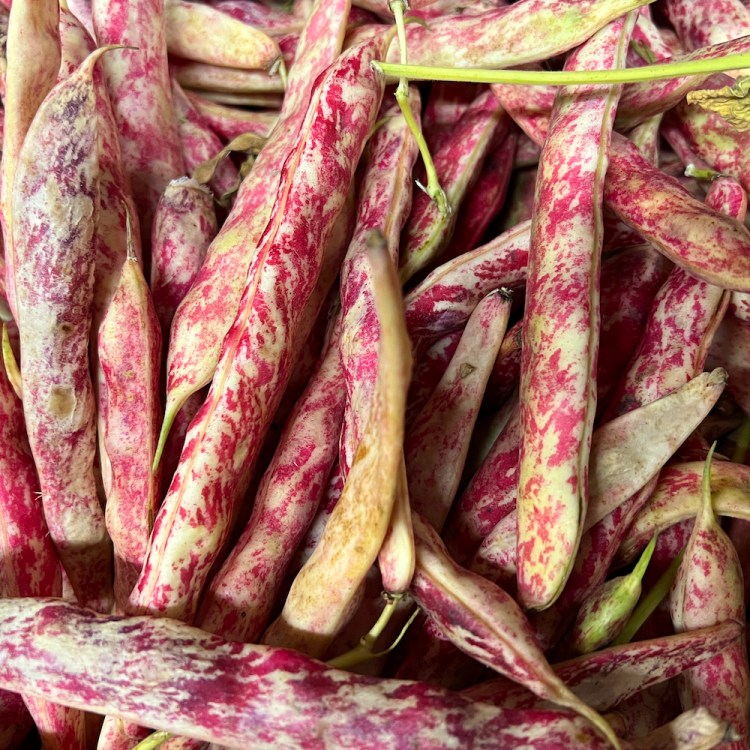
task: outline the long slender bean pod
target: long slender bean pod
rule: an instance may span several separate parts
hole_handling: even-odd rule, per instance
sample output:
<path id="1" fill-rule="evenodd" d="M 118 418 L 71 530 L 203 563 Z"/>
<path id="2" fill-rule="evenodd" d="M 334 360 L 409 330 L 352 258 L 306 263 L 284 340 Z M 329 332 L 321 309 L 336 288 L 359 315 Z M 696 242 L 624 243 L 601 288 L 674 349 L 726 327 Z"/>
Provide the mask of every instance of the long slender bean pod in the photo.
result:
<path id="1" fill-rule="evenodd" d="M 402 456 L 406 392 L 411 366 L 411 354 L 403 318 L 402 303 L 394 269 L 383 245 L 374 245 L 371 251 L 372 265 L 372 285 L 380 327 L 380 347 L 377 383 L 369 418 L 341 496 L 311 557 L 295 579 L 281 614 L 264 635 L 264 643 L 293 647 L 313 655 L 322 655 L 348 615 L 355 594 L 381 547 L 391 516 Z"/>
<path id="2" fill-rule="evenodd" d="M 518 523 L 518 593 L 526 607 L 541 608 L 549 606 L 559 594 L 569 574 L 580 538 L 588 501 L 588 457 L 596 405 L 595 372 L 599 333 L 599 266 L 602 243 L 602 185 L 607 171 L 609 139 L 620 90 L 616 88 L 594 91 L 589 89 L 563 90 L 557 95 L 541 157 L 532 230 L 527 298 L 522 335 L 521 387 L 521 440 L 519 458 Z M 635 15 L 605 27 L 567 60 L 567 69 L 621 68 Z"/>
<path id="3" fill-rule="evenodd" d="M 46 519 L 62 562 L 80 603 L 108 612 L 111 602 L 111 547 L 95 485 L 93 467 L 96 428 L 93 391 L 89 370 L 88 345 L 92 311 L 95 261 L 94 234 L 99 194 L 99 175 L 96 120 L 96 97 L 92 79 L 94 67 L 105 49 L 94 52 L 78 70 L 52 90 L 37 113 L 18 161 L 14 194 L 14 246 L 17 252 L 16 284 L 18 320 L 21 339 L 21 370 L 25 388 L 24 411 L 31 447 L 39 474 Z"/>

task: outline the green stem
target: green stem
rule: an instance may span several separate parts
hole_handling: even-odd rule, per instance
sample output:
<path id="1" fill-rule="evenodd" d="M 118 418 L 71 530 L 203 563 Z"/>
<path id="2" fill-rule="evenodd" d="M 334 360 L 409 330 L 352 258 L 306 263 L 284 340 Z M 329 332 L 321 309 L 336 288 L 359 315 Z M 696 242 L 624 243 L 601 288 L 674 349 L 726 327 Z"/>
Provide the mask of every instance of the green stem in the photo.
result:
<path id="1" fill-rule="evenodd" d="M 702 181 L 710 182 L 722 176 L 718 171 L 708 168 L 698 168 L 691 164 L 688 164 L 684 171 L 685 176 L 693 178 Z"/>
<path id="2" fill-rule="evenodd" d="M 676 576 L 685 551 L 683 548 L 654 586 L 641 600 L 635 609 L 621 632 L 611 645 L 615 646 L 625 644 L 630 642 L 668 593 Z"/>
<path id="3" fill-rule="evenodd" d="M 405 76 L 413 80 L 534 85 L 550 85 L 555 86 L 585 84 L 616 84 L 660 80 L 692 75 L 702 75 L 736 69 L 750 67 L 750 53 L 742 53 L 714 59 L 671 62 L 626 69 L 581 71 L 551 71 L 495 70 L 407 65 L 383 62 L 372 62 L 373 67 L 383 74 L 394 77 Z"/>
<path id="4" fill-rule="evenodd" d="M 374 657 L 373 647 L 390 620 L 402 596 L 398 594 L 385 594 L 386 604 L 374 626 L 360 640 L 359 644 L 349 651 L 328 661 L 327 664 L 332 667 L 342 669 L 347 669 L 361 662 Z"/>
<path id="5" fill-rule="evenodd" d="M 173 736 L 170 732 L 162 731 L 155 731 L 135 746 L 132 750 L 154 750 Z"/>
<path id="6" fill-rule="evenodd" d="M 732 458 L 733 462 L 742 464 L 746 463 L 747 459 L 748 448 L 750 447 L 750 419 L 745 417 L 741 426 L 738 438 Z"/>
<path id="7" fill-rule="evenodd" d="M 400 75 L 395 97 L 408 126 L 417 143 L 425 168 L 428 182 L 426 187 L 417 182 L 418 186 L 434 201 L 441 215 L 450 215 L 450 208 L 446 194 L 440 185 L 438 176 L 427 144 L 419 126 L 414 117 L 409 104 L 408 76 L 404 73 Z M 390 7 L 394 15 L 397 32 L 402 67 L 408 68 L 404 18 L 405 0 L 392 0 Z"/>
<path id="8" fill-rule="evenodd" d="M 642 554 L 639 560 L 631 573 L 636 576 L 638 580 L 642 580 L 646 572 L 654 551 L 658 535 L 654 535 Z"/>

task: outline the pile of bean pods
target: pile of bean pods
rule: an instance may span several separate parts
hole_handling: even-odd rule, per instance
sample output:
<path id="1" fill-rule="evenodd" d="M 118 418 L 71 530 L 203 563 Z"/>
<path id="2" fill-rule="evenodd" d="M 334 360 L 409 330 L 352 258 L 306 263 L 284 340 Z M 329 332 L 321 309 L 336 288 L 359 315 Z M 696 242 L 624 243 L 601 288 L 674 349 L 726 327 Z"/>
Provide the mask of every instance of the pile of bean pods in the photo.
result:
<path id="1" fill-rule="evenodd" d="M 558 749 L 689 750 L 750 748 L 750 673 L 745 626 L 750 577 L 750 233 L 745 225 L 750 169 L 750 4 L 733 0 L 416 0 L 89 0 L 0 0 L 0 215 L 3 243 L 0 277 L 0 750 L 266 749 Z"/>

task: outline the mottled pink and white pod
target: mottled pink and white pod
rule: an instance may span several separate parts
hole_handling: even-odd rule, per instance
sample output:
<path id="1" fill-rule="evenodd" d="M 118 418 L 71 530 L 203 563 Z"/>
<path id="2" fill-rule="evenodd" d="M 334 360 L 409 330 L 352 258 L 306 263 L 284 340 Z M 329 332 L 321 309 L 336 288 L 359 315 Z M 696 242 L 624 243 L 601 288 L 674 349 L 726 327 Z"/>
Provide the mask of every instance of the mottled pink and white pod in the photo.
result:
<path id="1" fill-rule="evenodd" d="M 235 748 L 307 750 L 352 746 L 365 750 L 399 746 L 405 739 L 428 749 L 451 745 L 487 750 L 498 748 L 535 750 L 582 745 L 591 750 L 605 750 L 612 746 L 600 738 L 588 722 L 557 710 L 509 711 L 421 683 L 366 677 L 331 668 L 293 651 L 233 643 L 178 622 L 157 618 L 116 618 L 99 616 L 65 603 L 51 600 L 0 600 L 0 679 L 13 691 L 33 687 L 39 696 L 144 723 L 155 728 Z"/>
<path id="2" fill-rule="evenodd" d="M 74 72 L 90 53 L 96 48 L 96 44 L 81 22 L 70 10 L 64 2 L 59 9 L 59 28 L 61 63 L 57 80 L 61 80 Z"/>
<path id="3" fill-rule="evenodd" d="M 224 144 L 217 134 L 212 131 L 205 119 L 196 109 L 174 78 L 172 84 L 172 94 L 186 171 L 190 174 L 201 164 L 215 157 L 221 150 Z M 238 171 L 230 159 L 225 159 L 217 165 L 209 184 L 218 199 L 235 189 L 240 180 Z"/>
<path id="4" fill-rule="evenodd" d="M 641 738 L 633 739 L 630 744 L 634 750 L 700 750 L 720 746 L 724 746 L 736 736 L 736 732 L 729 722 L 720 719 L 703 707 L 698 707 L 684 712 L 667 724 L 658 728 Z"/>
<path id="5" fill-rule="evenodd" d="M 221 0 L 210 4 L 215 8 L 246 24 L 262 29 L 271 36 L 282 36 L 301 31 L 304 21 L 292 14 L 277 8 L 263 5 L 252 0 Z"/>
<path id="6" fill-rule="evenodd" d="M 152 241 L 151 280 L 150 284 L 154 307 L 163 331 L 168 334 L 175 311 L 186 295 L 202 265 L 206 250 L 218 230 L 212 195 L 209 190 L 190 178 L 181 178 L 168 184 L 157 206 L 154 222 Z"/>
<path id="7" fill-rule="evenodd" d="M 460 564 L 468 561 L 482 542 L 503 518 L 514 509 L 517 495 L 518 459 L 518 449 L 520 441 L 520 411 L 515 408 L 487 456 L 458 501 L 455 513 L 450 519 L 444 535 L 447 547 Z M 516 526 L 515 521 L 512 528 L 515 534 Z"/>
<path id="8" fill-rule="evenodd" d="M 281 614 L 264 635 L 264 643 L 294 648 L 316 656 L 322 656 L 348 616 L 356 593 L 379 552 L 391 518 L 402 459 L 405 401 L 411 366 L 411 353 L 403 318 L 403 305 L 393 263 L 381 239 L 373 238 L 370 254 L 372 268 L 369 282 L 377 308 L 380 336 L 377 379 L 369 417 L 340 498 L 311 557 L 295 578 Z"/>
<path id="9" fill-rule="evenodd" d="M 152 471 L 161 414 L 159 395 L 161 360 L 161 331 L 152 297 L 136 257 L 131 253 L 123 266 L 119 284 L 100 327 L 98 337 L 99 362 L 103 372 L 107 406 L 104 424 L 104 443 L 109 463 L 109 482 L 105 483 L 107 530 L 114 546 L 115 579 L 114 584 L 116 606 L 122 611 L 143 567 L 155 515 L 160 498 L 160 474 Z"/>
<path id="10" fill-rule="evenodd" d="M 519 457 L 518 522 L 518 595 L 526 607 L 540 609 L 549 606 L 561 592 L 576 556 L 588 504 L 588 457 L 596 405 L 595 377 L 599 335 L 599 268 L 602 243 L 602 185 L 607 169 L 609 138 L 621 88 L 587 88 L 561 89 L 556 98 L 540 162 L 535 201 L 522 339 L 520 399 L 521 437 Z M 635 14 L 609 24 L 567 59 L 567 70 L 622 67 Z"/>
<path id="11" fill-rule="evenodd" d="M 410 500 L 413 509 L 421 514 L 439 533 L 444 525 L 460 481 L 471 437 L 489 376 L 506 329 L 511 310 L 511 296 L 502 292 L 495 292 L 484 298 L 474 310 L 449 365 L 431 397 L 409 429 L 404 446 Z"/>
<path id="12" fill-rule="evenodd" d="M 702 480 L 700 509 L 670 594 L 670 613 L 677 632 L 718 624 L 727 621 L 744 621 L 744 589 L 741 563 L 731 542 L 719 525 L 712 509 L 711 486 L 711 468 L 712 448 L 706 461 Z M 684 708 L 702 705 L 730 723 L 738 734 L 736 742 L 730 746 L 738 750 L 747 746 L 750 720 L 750 673 L 745 639 L 707 662 L 692 669 L 680 678 L 680 698 Z"/>
<path id="13" fill-rule="evenodd" d="M 243 181 L 232 210 L 218 235 L 208 248 L 204 263 L 173 322 L 167 361 L 167 393 L 163 430 L 169 430 L 169 426 L 187 398 L 212 380 L 220 355 L 223 341 L 237 314 L 251 264 L 257 260 L 258 244 L 271 217 L 282 168 L 294 147 L 304 119 L 314 82 L 339 54 L 350 0 L 338 0 L 330 3 L 319 3 L 309 20 L 300 42 L 300 54 L 289 74 L 288 88 L 280 118 L 247 179 Z"/>
<path id="14" fill-rule="evenodd" d="M 173 77 L 182 87 L 192 90 L 233 94 L 280 94 L 284 92 L 284 83 L 278 75 L 272 75 L 260 70 L 248 70 L 232 67 L 227 67 L 189 60 L 178 59 L 170 61 L 170 70 Z"/>
<path id="15" fill-rule="evenodd" d="M 466 192 L 477 177 L 481 165 L 491 146 L 494 134 L 498 129 L 507 134 L 509 123 L 498 101 L 490 91 L 485 91 L 469 106 L 453 128 L 452 135 L 433 156 L 434 165 L 449 206 L 449 213 L 441 212 L 436 204 L 426 192 L 420 191 L 415 194 L 413 206 L 405 227 L 399 262 L 399 274 L 402 284 L 440 255 L 450 239 L 460 204 Z"/>
<path id="16" fill-rule="evenodd" d="M 740 0 L 665 0 L 664 9 L 682 44 L 688 49 L 693 49 L 719 43 L 750 34 L 750 12 Z"/>
<path id="17" fill-rule="evenodd" d="M 526 277 L 530 236 L 530 222 L 522 222 L 481 247 L 452 260 L 435 269 L 405 297 L 407 326 L 411 339 L 419 344 L 421 340 L 432 341 L 439 336 L 462 327 L 479 301 L 490 292 L 500 287 L 519 288 Z"/>
<path id="18" fill-rule="evenodd" d="M 207 631 L 218 633 L 229 640 L 256 642 L 267 625 L 271 609 L 294 550 L 309 527 L 326 485 L 326 481 L 338 452 L 338 443 L 344 407 L 343 374 L 340 360 L 338 335 L 334 333 L 307 388 L 297 402 L 258 490 L 249 522 L 228 558 L 209 583 L 197 621 L 198 626 Z"/>
<path id="19" fill-rule="evenodd" d="M 604 424 L 595 431 L 592 443 L 589 478 L 590 486 L 590 502 L 584 526 L 588 529 L 637 492 L 655 476 L 711 411 L 723 391 L 727 381 L 727 372 L 720 368 L 710 373 L 701 373 L 665 396 L 640 407 Z M 651 363 L 661 361 L 655 358 Z"/>
<path id="20" fill-rule="evenodd" d="M 9 18 L 6 51 L 7 66 L 4 77 L 2 162 L 0 188 L 0 206 L 2 210 L 5 266 L 5 278 L 7 301 L 12 313 L 16 316 L 15 270 L 16 264 L 12 233 L 12 197 L 19 157 L 27 132 L 40 105 L 55 84 L 60 66 L 59 9 L 57 0 L 16 0 Z"/>
<path id="21" fill-rule="evenodd" d="M 171 93 L 167 57 L 164 0 L 93 0 L 92 6 L 96 40 L 100 45 L 121 44 L 131 48 L 113 52 L 105 58 L 102 64 L 111 98 L 121 144 L 123 168 L 130 184 L 143 230 L 144 246 L 150 241 L 152 220 L 160 196 L 168 182 L 184 175 L 184 165 Z"/>
<path id="22" fill-rule="evenodd" d="M 111 604 L 111 545 L 106 532 L 103 513 L 96 490 L 93 466 L 96 435 L 96 420 L 88 352 L 93 299 L 95 252 L 94 235 L 99 199 L 99 177 L 97 127 L 91 127 L 97 116 L 97 102 L 92 77 L 95 64 L 105 49 L 93 53 L 79 69 L 52 90 L 37 113 L 18 159 L 13 200 L 13 234 L 18 264 L 16 269 L 17 313 L 21 344 L 21 369 L 25 393 L 24 410 L 29 439 L 40 480 L 44 509 L 50 533 L 80 603 L 107 612 Z"/>
<path id="23" fill-rule="evenodd" d="M 418 515 L 414 514 L 414 528 L 417 558 L 416 568 L 411 590 L 418 604 L 423 608 L 449 640 L 466 653 L 492 669 L 522 684 L 538 696 L 569 708 L 590 720 L 616 746 L 620 746 L 611 729 L 596 712 L 576 697 L 555 674 L 537 644 L 528 622 L 514 600 L 501 589 L 478 575 L 460 567 L 451 559 L 434 529 Z"/>
<path id="24" fill-rule="evenodd" d="M 167 47 L 170 53 L 176 56 L 222 66 L 249 69 L 267 69 L 282 56 L 277 43 L 265 33 L 207 5 L 179 0 L 165 0 L 165 22 Z"/>
<path id="25" fill-rule="evenodd" d="M 476 99 L 482 88 L 480 84 L 448 82 L 433 82 L 430 89 L 421 124 L 423 133 L 431 153 L 435 153 L 446 141 L 450 140 L 453 129 L 471 103 Z"/>
<path id="26" fill-rule="evenodd" d="M 460 15 L 450 16 L 431 22 L 428 29 L 413 24 L 406 29 L 410 64 L 464 67 L 504 68 L 546 59 L 580 45 L 608 23 L 643 4 L 636 0 L 524 0 L 510 6 L 491 9 L 479 15 L 464 17 Z M 394 42 L 389 51 L 388 62 L 398 62 L 398 50 Z"/>
<path id="27" fill-rule="evenodd" d="M 129 603 L 132 611 L 162 613 L 190 620 L 195 616 L 198 599 L 212 565 L 227 540 L 235 505 L 244 493 L 263 438 L 281 398 L 297 352 L 302 345 L 295 334 L 321 268 L 324 249 L 347 198 L 353 174 L 383 95 L 383 81 L 368 65 L 381 51 L 382 43 L 375 40 L 340 56 L 319 84 L 301 130 L 302 134 L 284 169 L 272 216 L 258 247 L 235 321 L 223 344 L 222 354 L 208 397 L 189 429 L 178 469 L 156 519 L 145 567 Z"/>
<path id="28" fill-rule="evenodd" d="M 211 101 L 200 96 L 195 92 L 186 92 L 187 98 L 216 134 L 227 141 L 248 132 L 265 137 L 269 135 L 279 117 L 278 112 L 268 111 L 250 111 L 227 106 Z"/>
<path id="29" fill-rule="evenodd" d="M 618 563 L 626 564 L 633 560 L 651 536 L 660 533 L 673 525 L 694 517 L 699 511 L 701 486 L 704 462 L 690 462 L 675 464 L 664 468 L 660 473 L 658 483 L 652 497 L 639 513 L 630 528 L 618 551 Z M 750 519 L 750 467 L 725 461 L 713 461 L 711 469 L 712 506 L 716 515 L 745 519 Z"/>
<path id="30" fill-rule="evenodd" d="M 368 242 L 374 230 L 382 235 L 393 264 L 397 266 L 401 232 L 412 205 L 412 171 L 417 155 L 417 147 L 398 105 L 386 107 L 385 102 L 381 109 L 386 120 L 374 133 L 367 147 L 367 161 L 360 188 L 356 222 L 352 239 L 341 267 L 341 305 L 344 326 L 340 343 L 341 358 L 346 386 L 347 400 L 340 454 L 342 474 L 347 474 L 367 419 L 374 391 L 378 367 L 378 347 L 380 331 L 372 290 L 368 256 Z M 419 117 L 420 101 L 416 87 L 410 88 L 410 106 L 415 117 Z"/>
<path id="31" fill-rule="evenodd" d="M 702 629 L 612 647 L 552 665 L 559 678 L 581 699 L 598 711 L 609 711 L 641 690 L 672 679 L 690 668 L 715 656 L 742 639 L 742 627 L 739 623 L 728 622 Z M 463 694 L 473 699 L 486 700 L 510 707 L 531 707 L 537 704 L 538 698 L 506 679 L 496 679 L 462 690 Z"/>

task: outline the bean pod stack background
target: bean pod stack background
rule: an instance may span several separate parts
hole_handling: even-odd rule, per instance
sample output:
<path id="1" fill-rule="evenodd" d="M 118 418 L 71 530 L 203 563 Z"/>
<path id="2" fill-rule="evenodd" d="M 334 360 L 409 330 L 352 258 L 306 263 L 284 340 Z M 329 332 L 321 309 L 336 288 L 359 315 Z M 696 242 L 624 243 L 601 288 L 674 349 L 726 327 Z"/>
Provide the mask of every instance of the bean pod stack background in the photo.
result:
<path id="1" fill-rule="evenodd" d="M 750 748 L 750 679 L 745 628 L 750 572 L 750 233 L 745 225 L 750 174 L 746 68 L 704 73 L 707 64 L 750 53 L 750 9 L 740 0 L 414 0 L 293 0 L 3 0 L 0 4 L 0 175 L 2 367 L 0 371 L 0 749 L 131 750 L 134 746 L 176 748 L 650 748 Z M 536 84 L 416 82 L 384 76 L 379 62 L 532 71 Z M 585 82 L 586 73 L 684 62 L 691 74 L 616 84 Z M 547 70 L 584 74 L 580 85 L 548 86 Z"/>

